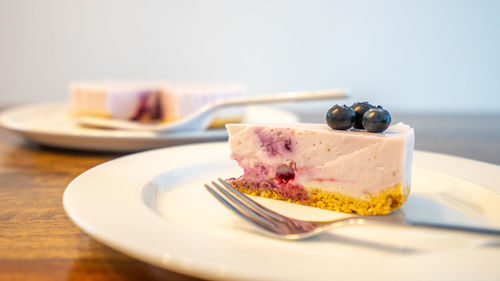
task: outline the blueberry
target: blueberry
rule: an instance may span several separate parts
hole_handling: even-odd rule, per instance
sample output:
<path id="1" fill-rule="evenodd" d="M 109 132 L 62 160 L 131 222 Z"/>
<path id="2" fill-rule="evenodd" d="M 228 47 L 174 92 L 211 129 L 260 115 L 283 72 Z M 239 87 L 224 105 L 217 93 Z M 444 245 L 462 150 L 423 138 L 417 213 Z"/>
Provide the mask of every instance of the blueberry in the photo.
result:
<path id="1" fill-rule="evenodd" d="M 341 130 L 345 130 L 351 128 L 355 121 L 356 117 L 355 112 L 349 106 L 343 105 L 344 106 L 335 105 L 327 111 L 326 120 L 327 124 L 333 129 Z"/>
<path id="2" fill-rule="evenodd" d="M 356 102 L 358 103 L 354 103 L 351 107 L 355 113 L 356 114 L 356 118 L 354 126 L 354 128 L 360 129 L 364 129 L 364 127 L 362 123 L 364 113 L 373 107 L 373 105 L 372 105 L 367 102 Z"/>
<path id="3" fill-rule="evenodd" d="M 368 110 L 363 116 L 362 124 L 367 131 L 372 132 L 382 132 L 388 128 L 390 124 L 391 120 L 391 116 L 388 111 L 384 109 L 379 105 Z"/>

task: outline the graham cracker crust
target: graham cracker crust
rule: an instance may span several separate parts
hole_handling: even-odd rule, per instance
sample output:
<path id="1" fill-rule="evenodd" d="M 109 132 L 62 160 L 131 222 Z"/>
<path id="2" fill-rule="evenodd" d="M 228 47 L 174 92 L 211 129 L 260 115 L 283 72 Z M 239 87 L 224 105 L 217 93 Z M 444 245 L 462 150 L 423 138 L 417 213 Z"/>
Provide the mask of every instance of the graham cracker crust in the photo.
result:
<path id="1" fill-rule="evenodd" d="M 376 194 L 367 195 L 365 198 L 356 198 L 335 192 L 331 192 L 318 189 L 305 187 L 310 197 L 306 200 L 296 200 L 282 196 L 272 189 L 256 188 L 251 188 L 244 186 L 233 186 L 238 190 L 246 194 L 285 201 L 339 212 L 362 215 L 382 215 L 387 214 L 401 207 L 407 198 L 409 187 L 401 188 L 401 183 L 395 186 L 384 190 Z"/>

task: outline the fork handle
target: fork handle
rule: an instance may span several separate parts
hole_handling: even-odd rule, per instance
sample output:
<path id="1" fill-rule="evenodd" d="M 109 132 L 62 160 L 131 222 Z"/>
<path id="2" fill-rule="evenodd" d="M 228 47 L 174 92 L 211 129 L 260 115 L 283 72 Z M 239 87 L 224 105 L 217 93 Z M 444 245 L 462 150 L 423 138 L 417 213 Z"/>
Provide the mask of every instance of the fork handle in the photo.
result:
<path id="1" fill-rule="evenodd" d="M 459 232 L 478 234 L 487 235 L 500 236 L 500 229 L 497 228 L 483 227 L 468 226 L 462 225 L 446 224 L 427 222 L 405 220 L 405 225 L 416 227 L 434 229 L 438 230 L 455 231 L 461 231 Z"/>
<path id="2" fill-rule="evenodd" d="M 446 231 L 459 231 L 457 232 L 476 234 L 494 236 L 500 236 L 500 228 L 472 226 L 452 224 L 447 224 L 430 222 L 414 220 L 408 219 L 401 216 L 388 215 L 386 216 L 377 216 L 369 217 L 363 216 L 350 218 L 360 224 L 382 224 L 401 227 L 409 227 L 422 228 Z"/>
<path id="3" fill-rule="evenodd" d="M 323 100 L 345 98 L 349 97 L 350 89 L 345 89 L 340 88 L 338 89 L 330 89 L 310 91 L 288 92 L 253 96 L 241 98 L 235 98 L 227 100 L 223 100 L 216 102 L 209 110 L 214 110 L 220 108 L 230 106 L 237 106 L 253 104 L 265 104 L 274 103 L 304 101 Z"/>

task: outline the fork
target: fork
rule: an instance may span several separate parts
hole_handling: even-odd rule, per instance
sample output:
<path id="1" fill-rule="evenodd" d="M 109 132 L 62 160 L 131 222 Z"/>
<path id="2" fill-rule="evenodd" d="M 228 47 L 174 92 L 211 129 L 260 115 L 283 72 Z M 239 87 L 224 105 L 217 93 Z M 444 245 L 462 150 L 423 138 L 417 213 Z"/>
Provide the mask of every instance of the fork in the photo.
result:
<path id="1" fill-rule="evenodd" d="M 220 178 L 218 178 L 219 183 L 212 181 L 213 188 L 207 184 L 204 185 L 207 190 L 226 207 L 245 220 L 256 227 L 261 233 L 274 238 L 289 240 L 299 240 L 311 237 L 331 229 L 351 225 L 369 224 L 408 227 L 408 226 L 461 232 L 478 234 L 500 236 L 500 229 L 484 227 L 474 227 L 461 225 L 443 224 L 415 221 L 410 220 L 400 216 L 391 215 L 373 216 L 350 216 L 328 221 L 311 221 L 301 220 L 285 216 L 269 209 L 256 202 L 240 192 L 230 184 Z"/>

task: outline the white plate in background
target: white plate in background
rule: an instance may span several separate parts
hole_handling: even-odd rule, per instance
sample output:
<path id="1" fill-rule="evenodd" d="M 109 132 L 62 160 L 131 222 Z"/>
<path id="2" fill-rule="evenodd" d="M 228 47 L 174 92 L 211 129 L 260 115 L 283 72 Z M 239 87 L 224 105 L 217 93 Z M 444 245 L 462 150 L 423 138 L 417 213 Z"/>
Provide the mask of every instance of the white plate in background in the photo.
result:
<path id="1" fill-rule="evenodd" d="M 205 131 L 194 131 L 170 133 L 163 134 L 145 131 L 132 131 L 85 128 L 77 125 L 71 117 L 67 103 L 59 102 L 52 102 L 19 106 L 8 109 L 0 113 L 0 125 L 9 130 L 37 143 L 50 146 L 73 149 L 116 152 L 129 152 L 182 144 L 222 140 L 227 138 L 226 129 L 213 129 Z M 248 123 L 271 122 L 281 123 L 298 122 L 298 117 L 294 113 L 263 106 L 248 106 L 243 121 Z"/>
<path id="2" fill-rule="evenodd" d="M 354 226 L 337 229 L 308 240 L 291 242 L 272 239 L 262 236 L 244 221 L 231 213 L 206 191 L 203 184 L 220 177 L 238 177 L 242 172 L 234 161 L 229 160 L 229 151 L 225 142 L 172 147 L 139 153 L 107 162 L 87 171 L 72 181 L 65 191 L 63 201 L 65 209 L 70 218 L 85 231 L 103 243 L 140 260 L 191 276 L 220 280 L 499 280 L 500 238 L 437 231 L 370 226 Z M 440 154 L 415 151 L 412 190 L 408 200 L 399 212 L 407 217 L 447 223 L 479 224 L 500 227 L 500 166 Z M 324 219 L 339 217 L 339 213 L 263 198 L 256 199 L 263 204 L 295 217 L 311 219 Z"/>

